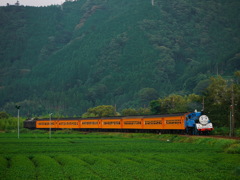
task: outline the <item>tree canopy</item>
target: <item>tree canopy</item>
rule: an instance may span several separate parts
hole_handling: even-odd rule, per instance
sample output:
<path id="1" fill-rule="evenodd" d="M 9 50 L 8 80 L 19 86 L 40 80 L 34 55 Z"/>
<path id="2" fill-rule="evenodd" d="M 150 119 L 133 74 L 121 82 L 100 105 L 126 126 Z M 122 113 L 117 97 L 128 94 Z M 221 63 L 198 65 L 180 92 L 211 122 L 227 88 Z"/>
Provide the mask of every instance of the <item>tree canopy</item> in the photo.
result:
<path id="1" fill-rule="evenodd" d="M 102 106 L 92 107 L 94 108 L 89 108 L 86 113 L 83 114 L 82 117 L 104 117 L 115 116 L 118 114 L 115 111 L 115 107 L 114 107 L 110 105 L 100 105 Z"/>

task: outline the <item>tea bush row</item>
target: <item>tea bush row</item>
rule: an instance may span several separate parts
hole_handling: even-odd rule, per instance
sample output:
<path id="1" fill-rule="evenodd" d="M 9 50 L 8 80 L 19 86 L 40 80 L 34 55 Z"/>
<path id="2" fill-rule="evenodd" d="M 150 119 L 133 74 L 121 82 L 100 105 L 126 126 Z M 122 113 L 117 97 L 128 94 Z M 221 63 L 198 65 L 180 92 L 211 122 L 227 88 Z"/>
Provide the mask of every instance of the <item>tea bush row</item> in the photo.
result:
<path id="1" fill-rule="evenodd" d="M 3 175 L 0 179 L 12 180 L 13 179 L 17 180 L 18 179 L 35 179 L 36 177 L 35 171 L 35 167 L 33 163 L 28 157 L 21 155 L 17 155 L 15 156 L 11 156 L 8 160 L 8 165 L 7 169 L 5 166 L 5 172 L 1 175 Z"/>
<path id="2" fill-rule="evenodd" d="M 36 167 L 36 175 L 38 180 L 54 179 L 59 180 L 64 179 L 64 176 L 61 165 L 56 161 L 52 158 L 48 156 L 44 155 L 38 155 L 34 157 L 33 156 L 32 160 L 34 163 Z"/>
<path id="3" fill-rule="evenodd" d="M 81 179 L 100 179 L 98 175 L 93 172 L 89 166 L 90 165 L 79 159 L 74 156 L 66 155 L 60 155 L 53 158 L 62 166 L 64 176 L 68 179 L 76 180 Z"/>

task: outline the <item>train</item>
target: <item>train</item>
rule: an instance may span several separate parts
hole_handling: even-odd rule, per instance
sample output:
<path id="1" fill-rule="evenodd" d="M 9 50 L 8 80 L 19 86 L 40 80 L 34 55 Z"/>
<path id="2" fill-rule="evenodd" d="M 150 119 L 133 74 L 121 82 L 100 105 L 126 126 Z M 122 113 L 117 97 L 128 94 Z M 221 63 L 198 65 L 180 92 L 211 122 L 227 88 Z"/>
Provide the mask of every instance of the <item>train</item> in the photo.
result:
<path id="1" fill-rule="evenodd" d="M 145 132 L 168 133 L 181 133 L 193 135 L 203 134 L 207 134 L 213 130 L 213 125 L 209 119 L 207 115 L 205 115 L 201 112 L 193 111 L 195 112 L 187 113 L 170 114 L 162 115 L 157 115 L 135 116 L 126 116 L 106 117 L 84 118 L 65 118 L 33 119 L 28 119 L 24 121 L 24 128 L 33 129 L 51 129 L 55 130 L 62 129 L 72 129 L 84 131 L 107 131 L 130 132 Z"/>

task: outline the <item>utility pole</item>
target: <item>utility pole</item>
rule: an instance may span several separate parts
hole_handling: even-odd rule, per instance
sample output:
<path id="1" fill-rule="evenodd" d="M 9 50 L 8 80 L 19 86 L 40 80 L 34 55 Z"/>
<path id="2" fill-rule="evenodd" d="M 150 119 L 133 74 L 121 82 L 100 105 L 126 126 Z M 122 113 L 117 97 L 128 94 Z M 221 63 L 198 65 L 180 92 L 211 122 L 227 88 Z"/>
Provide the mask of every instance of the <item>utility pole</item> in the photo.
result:
<path id="1" fill-rule="evenodd" d="M 151 0 L 152 6 L 154 6 L 154 0 Z"/>
<path id="2" fill-rule="evenodd" d="M 18 140 L 20 137 L 20 116 L 19 118 L 20 112 L 20 106 L 18 105 L 14 106 L 17 108 L 18 114 Z"/>
<path id="3" fill-rule="evenodd" d="M 202 113 L 204 111 L 205 107 L 204 97 L 203 96 L 202 107 Z"/>
<path id="4" fill-rule="evenodd" d="M 230 122 L 229 127 L 230 125 L 230 131 L 229 136 L 232 137 L 232 118 L 231 105 L 230 106 L 230 117 L 229 115 L 230 119 L 229 117 Z"/>
<path id="5" fill-rule="evenodd" d="M 232 129 L 232 134 L 230 135 L 235 136 L 235 112 L 234 114 L 235 109 L 234 94 L 234 86 L 232 82 L 232 88 L 231 97 L 232 95 L 231 101 L 232 99 L 231 103 L 232 103 L 231 108 L 232 112 L 231 115 L 231 119 L 232 125 L 231 123 Z"/>
<path id="6" fill-rule="evenodd" d="M 50 113 L 49 116 L 50 116 L 49 121 L 49 139 L 51 139 L 51 122 L 52 114 L 54 113 Z"/>
<path id="7" fill-rule="evenodd" d="M 116 117 L 117 109 L 117 105 L 115 103 L 114 108 L 114 114 Z"/>

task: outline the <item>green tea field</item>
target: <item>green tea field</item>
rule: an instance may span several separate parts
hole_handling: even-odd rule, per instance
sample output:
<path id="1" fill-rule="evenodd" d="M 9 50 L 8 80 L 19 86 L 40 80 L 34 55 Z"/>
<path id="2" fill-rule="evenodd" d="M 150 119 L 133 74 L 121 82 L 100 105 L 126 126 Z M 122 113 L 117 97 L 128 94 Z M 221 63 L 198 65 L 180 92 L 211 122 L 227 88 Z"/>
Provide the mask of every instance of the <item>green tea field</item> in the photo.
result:
<path id="1" fill-rule="evenodd" d="M 239 141 L 231 140 L 215 140 L 210 138 L 188 139 L 185 137 L 179 137 L 172 135 L 158 135 L 120 134 L 116 133 L 108 134 L 99 134 L 95 133 L 85 134 L 78 133 L 72 134 L 63 134 L 57 133 L 53 134 L 50 140 L 47 133 L 43 134 L 22 134 L 18 140 L 16 134 L 10 133 L 0 133 L 0 179 L 3 180 L 32 180 L 49 180 L 54 179 L 58 180 L 99 179 L 140 179 L 144 180 L 175 179 L 189 179 L 193 180 L 202 179 L 230 179 L 228 180 L 240 179 L 240 157 L 239 153 L 227 152 L 223 149 L 230 145 L 234 141 L 235 145 L 239 146 Z"/>

